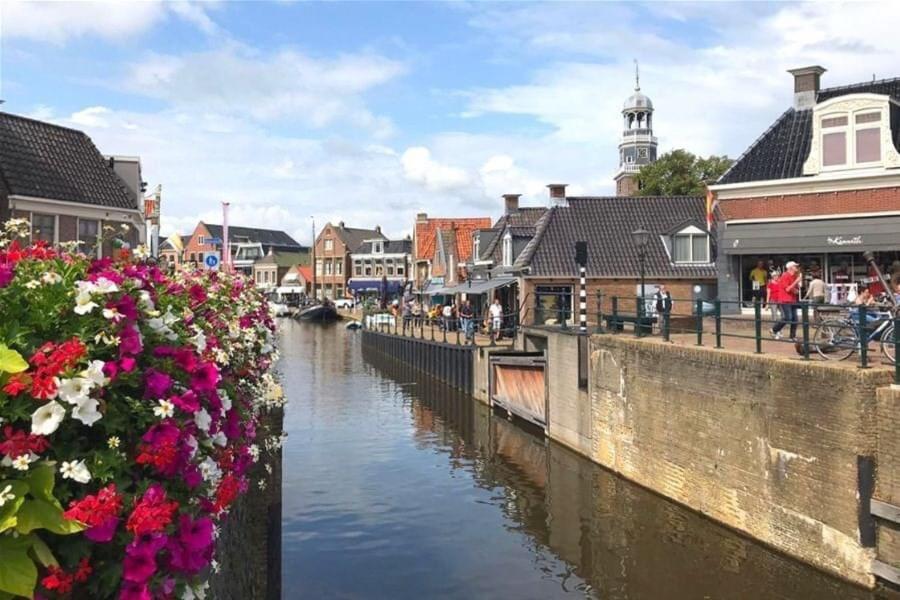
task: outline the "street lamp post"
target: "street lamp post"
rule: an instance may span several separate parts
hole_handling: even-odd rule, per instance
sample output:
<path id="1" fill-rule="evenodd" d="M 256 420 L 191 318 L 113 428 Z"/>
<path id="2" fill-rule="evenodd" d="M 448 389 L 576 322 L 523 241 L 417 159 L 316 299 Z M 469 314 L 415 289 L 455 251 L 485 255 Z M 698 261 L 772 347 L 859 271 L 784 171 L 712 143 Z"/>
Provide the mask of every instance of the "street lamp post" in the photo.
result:
<path id="1" fill-rule="evenodd" d="M 651 233 L 642 227 L 631 233 L 633 241 L 638 251 L 640 274 L 640 300 L 638 304 L 639 314 L 637 315 L 639 323 L 635 326 L 642 332 L 643 323 L 642 318 L 645 313 L 645 267 L 646 249 Z"/>

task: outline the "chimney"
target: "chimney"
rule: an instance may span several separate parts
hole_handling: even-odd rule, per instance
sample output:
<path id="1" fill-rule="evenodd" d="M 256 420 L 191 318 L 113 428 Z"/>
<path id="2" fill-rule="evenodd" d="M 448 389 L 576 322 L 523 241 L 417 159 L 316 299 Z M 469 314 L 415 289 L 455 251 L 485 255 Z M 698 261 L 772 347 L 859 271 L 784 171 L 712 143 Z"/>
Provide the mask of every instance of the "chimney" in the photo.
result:
<path id="1" fill-rule="evenodd" d="M 792 69 L 787 71 L 794 76 L 794 97 L 793 106 L 795 110 L 807 110 L 815 106 L 817 94 L 820 89 L 820 77 L 827 69 L 817 65 Z"/>
<path id="2" fill-rule="evenodd" d="M 374 229 L 375 232 L 379 234 L 383 233 L 382 232 L 380 225 L 376 225 Z"/>
<path id="3" fill-rule="evenodd" d="M 548 184 L 547 186 L 549 190 L 550 200 L 551 206 L 563 206 L 567 205 L 566 196 L 566 190 L 567 184 Z"/>
<path id="4" fill-rule="evenodd" d="M 519 199 L 522 194 L 504 194 L 503 196 L 505 208 L 505 214 L 509 215 L 518 212 L 519 208 Z"/>
<path id="5" fill-rule="evenodd" d="M 340 229 L 344 229 L 345 227 L 345 222 L 343 221 L 339 221 L 338 226 Z"/>
<path id="6" fill-rule="evenodd" d="M 428 217 L 427 213 L 421 212 L 416 215 L 416 222 L 419 223 L 426 222 L 428 218 Z"/>

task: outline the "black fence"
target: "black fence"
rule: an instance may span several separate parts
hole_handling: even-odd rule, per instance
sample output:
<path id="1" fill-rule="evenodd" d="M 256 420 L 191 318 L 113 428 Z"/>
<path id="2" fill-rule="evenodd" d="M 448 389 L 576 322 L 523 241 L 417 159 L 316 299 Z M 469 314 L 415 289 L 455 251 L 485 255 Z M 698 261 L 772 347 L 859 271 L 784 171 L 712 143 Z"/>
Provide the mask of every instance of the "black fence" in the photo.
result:
<path id="1" fill-rule="evenodd" d="M 638 337 L 656 335 L 669 342 L 673 335 L 690 336 L 698 346 L 712 344 L 717 348 L 724 348 L 728 339 L 752 340 L 751 348 L 756 353 L 764 353 L 764 342 L 788 344 L 805 360 L 816 358 L 832 361 L 844 361 L 854 356 L 860 368 L 867 368 L 879 355 L 883 363 L 894 365 L 894 382 L 900 385 L 900 363 L 896 358 L 896 349 L 900 342 L 900 309 L 890 306 L 857 305 L 843 306 L 806 302 L 767 305 L 757 302 L 752 304 L 752 315 L 740 314 L 744 303 L 718 300 L 672 299 L 670 310 L 659 310 L 654 300 L 647 298 L 597 295 L 595 331 L 609 333 L 630 333 Z"/>
<path id="2" fill-rule="evenodd" d="M 404 363 L 470 395 L 474 389 L 474 363 L 475 347 L 470 345 L 459 345 L 396 335 L 371 329 L 362 331 L 364 347 Z"/>
<path id="3" fill-rule="evenodd" d="M 519 313 L 484 314 L 463 316 L 454 311 L 448 316 L 443 314 L 433 315 L 424 314 L 380 312 L 364 313 L 361 321 L 363 328 L 385 334 L 460 346 L 467 345 L 476 345 L 477 335 L 486 340 L 490 345 L 495 346 L 500 342 L 514 340 L 519 330 Z"/>

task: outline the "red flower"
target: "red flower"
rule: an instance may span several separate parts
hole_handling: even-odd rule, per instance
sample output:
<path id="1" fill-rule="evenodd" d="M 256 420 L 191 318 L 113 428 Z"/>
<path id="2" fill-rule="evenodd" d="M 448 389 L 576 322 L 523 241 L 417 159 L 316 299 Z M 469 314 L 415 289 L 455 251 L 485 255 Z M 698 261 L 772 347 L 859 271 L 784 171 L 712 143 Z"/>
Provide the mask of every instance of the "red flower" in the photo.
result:
<path id="1" fill-rule="evenodd" d="M 15 396 L 28 389 L 31 382 L 31 377 L 26 373 L 18 373 L 11 376 L 7 384 L 3 387 L 3 391 L 12 396 Z"/>
<path id="2" fill-rule="evenodd" d="M 167 501 L 165 491 L 161 485 L 155 483 L 149 487 L 142 497 L 137 503 L 127 521 L 126 528 L 137 536 L 151 533 L 162 532 L 171 523 L 173 514 L 178 510 L 179 504 L 175 501 Z"/>
<path id="3" fill-rule="evenodd" d="M 0 445 L 0 453 L 5 455 L 12 459 L 22 455 L 27 455 L 30 453 L 39 454 L 45 451 L 50 446 L 48 441 L 43 435 L 28 434 L 20 430 L 16 432 L 11 425 L 7 425 L 4 429 L 5 440 Z"/>
<path id="4" fill-rule="evenodd" d="M 122 497 L 117 493 L 116 485 L 112 483 L 99 490 L 96 495 L 88 495 L 81 499 L 71 501 L 68 509 L 64 514 L 66 519 L 77 521 L 91 527 L 103 525 L 110 517 L 117 517 L 122 509 Z"/>
<path id="5" fill-rule="evenodd" d="M 74 579 L 73 575 L 67 573 L 57 566 L 50 566 L 48 569 L 48 575 L 43 578 L 41 582 L 43 587 L 48 590 L 57 592 L 62 595 L 69 593 L 73 587 Z"/>
<path id="6" fill-rule="evenodd" d="M 229 506 L 237 497 L 240 492 L 240 481 L 230 473 L 224 477 L 220 483 L 216 491 L 215 500 L 213 506 L 215 512 L 218 512 Z"/>
<path id="7" fill-rule="evenodd" d="M 32 381 L 31 394 L 34 398 L 44 400 L 50 399 L 55 397 L 58 390 L 53 376 L 36 375 Z"/>
<path id="8" fill-rule="evenodd" d="M 86 582 L 93 570 L 89 563 L 89 559 L 86 557 L 82 558 L 78 565 L 77 569 L 74 575 L 75 581 L 81 583 Z"/>

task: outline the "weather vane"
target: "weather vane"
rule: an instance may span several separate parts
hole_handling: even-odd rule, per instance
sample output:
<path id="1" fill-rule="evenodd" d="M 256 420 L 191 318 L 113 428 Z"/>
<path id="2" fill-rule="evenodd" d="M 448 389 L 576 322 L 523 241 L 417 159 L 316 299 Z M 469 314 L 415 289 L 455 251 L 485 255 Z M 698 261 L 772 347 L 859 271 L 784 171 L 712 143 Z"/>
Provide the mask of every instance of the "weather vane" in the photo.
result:
<path id="1" fill-rule="evenodd" d="M 639 79 L 639 71 L 638 60 L 634 58 L 635 72 L 635 91 L 639 91 L 640 90 Z"/>

